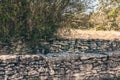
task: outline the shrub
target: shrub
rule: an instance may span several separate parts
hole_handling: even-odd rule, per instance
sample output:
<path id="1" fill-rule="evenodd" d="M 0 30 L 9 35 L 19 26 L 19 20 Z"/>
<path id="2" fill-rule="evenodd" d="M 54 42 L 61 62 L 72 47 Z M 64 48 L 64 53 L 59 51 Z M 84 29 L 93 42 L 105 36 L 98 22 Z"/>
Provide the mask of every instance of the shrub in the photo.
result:
<path id="1" fill-rule="evenodd" d="M 34 44 L 31 46 L 37 46 L 40 41 L 40 39 L 44 39 L 45 40 L 50 38 L 54 36 L 54 34 L 60 26 L 61 21 L 65 20 L 64 19 L 64 15 L 63 14 L 64 10 L 68 5 L 70 0 L 0 0 L 0 41 L 4 42 L 8 42 L 16 40 L 19 41 L 19 40 L 31 42 L 29 43 Z"/>

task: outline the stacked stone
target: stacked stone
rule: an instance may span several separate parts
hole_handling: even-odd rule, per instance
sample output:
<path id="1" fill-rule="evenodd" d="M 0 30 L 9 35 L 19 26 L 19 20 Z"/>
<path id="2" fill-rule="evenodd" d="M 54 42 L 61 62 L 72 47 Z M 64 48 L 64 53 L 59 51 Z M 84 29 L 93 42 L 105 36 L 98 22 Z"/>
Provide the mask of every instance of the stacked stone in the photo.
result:
<path id="1" fill-rule="evenodd" d="M 42 55 L 8 55 L 0 56 L 0 80 L 105 80 L 103 79 L 112 80 L 117 80 L 118 77 L 120 77 L 120 55 L 119 51 L 118 53 L 114 52 L 116 53 L 106 54 L 102 55 L 104 54 L 97 55 L 93 54 L 94 55 L 78 55 L 62 57 L 56 57 L 50 58 L 52 57 L 46 57 Z"/>
<path id="2" fill-rule="evenodd" d="M 51 43 L 50 46 L 51 44 L 49 52 L 51 53 L 64 52 L 68 52 L 83 53 L 92 53 L 90 52 L 94 53 L 92 52 L 96 53 L 107 52 L 120 50 L 120 41 L 114 40 L 98 40 L 90 39 L 86 40 L 82 39 L 74 39 L 76 40 L 72 39 L 71 40 L 69 39 L 62 39 L 54 41 L 53 41 L 52 45 Z"/>
<path id="3" fill-rule="evenodd" d="M 34 80 L 34 79 L 39 77 L 40 79 L 41 77 L 44 78 L 48 77 L 49 73 L 48 67 L 49 68 L 47 63 L 45 59 L 41 56 L 29 55 L 24 55 L 22 56 L 17 56 L 13 58 L 0 59 L 1 60 L 0 69 L 0 80 Z M 10 55 L 9 57 L 11 57 Z"/>

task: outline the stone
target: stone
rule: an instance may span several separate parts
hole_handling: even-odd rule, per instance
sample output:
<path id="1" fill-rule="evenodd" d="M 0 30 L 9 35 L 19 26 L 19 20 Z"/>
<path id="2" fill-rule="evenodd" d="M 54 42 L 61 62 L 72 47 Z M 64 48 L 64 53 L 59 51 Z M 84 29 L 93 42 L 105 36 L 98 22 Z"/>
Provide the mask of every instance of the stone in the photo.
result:
<path id="1" fill-rule="evenodd" d="M 17 72 L 15 71 L 5 71 L 5 74 L 9 75 L 13 75 Z"/>
<path id="2" fill-rule="evenodd" d="M 56 72 L 52 69 L 50 69 L 50 75 L 54 75 L 55 73 Z"/>
<path id="3" fill-rule="evenodd" d="M 85 71 L 89 71 L 93 68 L 92 64 L 83 64 L 81 65 L 80 66 L 80 70 Z"/>
<path id="4" fill-rule="evenodd" d="M 0 72 L 5 71 L 5 68 L 4 67 L 0 67 Z"/>
<path id="5" fill-rule="evenodd" d="M 5 75 L 5 72 L 4 71 L 0 71 L 0 75 Z"/>
<path id="6" fill-rule="evenodd" d="M 85 60 L 90 58 L 87 56 L 83 56 L 79 59 L 84 60 Z"/>
<path id="7" fill-rule="evenodd" d="M 45 72 L 45 68 L 41 67 L 38 69 L 38 72 L 42 73 Z"/>
<path id="8" fill-rule="evenodd" d="M 91 72 L 94 74 L 98 73 L 97 72 L 97 70 L 92 70 Z"/>
<path id="9" fill-rule="evenodd" d="M 3 63 L 2 64 L 1 62 L 0 67 L 4 67 L 8 64 Z"/>
<path id="10" fill-rule="evenodd" d="M 77 73 L 73 75 L 75 78 L 75 80 L 84 80 L 85 76 L 84 75 L 86 74 L 82 73 Z"/>
<path id="11" fill-rule="evenodd" d="M 117 46 L 113 46 L 113 42 L 109 43 L 109 41 L 99 40 L 93 40 L 95 41 L 89 40 L 73 40 L 67 41 L 69 40 L 61 41 L 60 40 L 54 42 L 49 45 L 53 50 L 50 49 L 50 52 L 53 52 L 53 57 L 39 54 L 35 55 L 16 55 L 15 57 L 11 57 L 15 55 L 3 56 L 5 57 L 0 57 L 0 78 L 2 75 L 2 79 L 5 76 L 7 76 L 7 79 L 10 80 L 24 80 L 24 79 L 28 80 L 29 77 L 33 80 L 35 76 L 40 77 L 41 80 L 54 80 L 52 79 L 59 80 L 102 80 L 102 78 L 110 77 L 112 80 L 113 78 L 112 77 L 119 76 L 120 74 L 120 52 L 110 52 L 108 54 L 109 49 L 111 51 L 111 48 L 109 47 L 112 47 L 112 50 L 120 50 L 120 42 L 114 43 Z M 77 51 L 77 55 L 73 54 L 76 52 L 74 51 Z M 85 52 L 83 54 L 79 53 L 81 52 Z M 102 51 L 106 51 L 107 52 L 102 52 Z M 60 52 L 58 53 L 54 53 L 55 52 Z M 71 53 L 67 52 L 70 51 Z M 63 53 L 63 54 L 61 53 L 62 51 Z"/>
<path id="12" fill-rule="evenodd" d="M 28 72 L 28 75 L 31 76 L 39 76 L 39 72 L 36 71 L 36 70 L 32 70 Z"/>

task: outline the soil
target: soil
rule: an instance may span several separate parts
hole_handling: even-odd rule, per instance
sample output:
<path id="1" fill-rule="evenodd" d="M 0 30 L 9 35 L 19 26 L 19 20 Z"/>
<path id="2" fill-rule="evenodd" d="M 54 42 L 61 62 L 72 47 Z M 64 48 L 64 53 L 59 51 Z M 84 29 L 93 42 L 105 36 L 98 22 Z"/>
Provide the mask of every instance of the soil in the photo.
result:
<path id="1" fill-rule="evenodd" d="M 120 32 L 118 31 L 100 31 L 90 30 L 86 30 L 72 29 L 68 29 L 64 30 L 59 30 L 58 33 L 59 37 L 63 38 L 72 39 L 77 39 L 75 38 L 82 39 L 97 39 L 110 40 L 120 40 Z"/>

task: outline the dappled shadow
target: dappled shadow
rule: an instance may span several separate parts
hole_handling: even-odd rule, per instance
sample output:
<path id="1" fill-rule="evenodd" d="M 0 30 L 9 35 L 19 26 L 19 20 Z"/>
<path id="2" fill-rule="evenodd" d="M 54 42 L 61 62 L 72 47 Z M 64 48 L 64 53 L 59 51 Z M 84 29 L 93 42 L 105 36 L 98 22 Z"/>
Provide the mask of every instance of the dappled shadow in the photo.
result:
<path id="1" fill-rule="evenodd" d="M 119 51 L 120 49 L 120 41 L 118 40 L 109 40 L 95 39 L 54 39 L 56 40 L 47 41 L 49 42 L 49 46 L 47 46 L 49 50 L 50 53 L 54 53 L 55 51 L 55 53 L 59 52 L 57 53 L 62 52 L 68 52 L 79 53 L 83 53 L 81 52 L 86 53 L 99 53 L 106 52 L 115 51 Z"/>
<path id="2" fill-rule="evenodd" d="M 58 38 L 60 39 L 50 39 L 46 41 L 43 40 L 37 43 L 37 47 L 30 42 L 23 43 L 19 41 L 20 42 L 4 43 L 0 43 L 0 51 L 3 55 L 4 53 L 7 54 L 14 54 L 14 52 L 18 52 L 16 53 L 20 54 L 18 53 L 23 54 L 37 54 L 42 53 L 40 54 L 55 53 L 69 52 L 76 53 L 101 53 L 115 51 L 120 51 L 120 40 L 110 40 L 94 39 L 64 39 L 60 38 L 62 39 Z M 30 46 L 26 46 L 26 44 L 30 44 L 28 45 Z"/>

